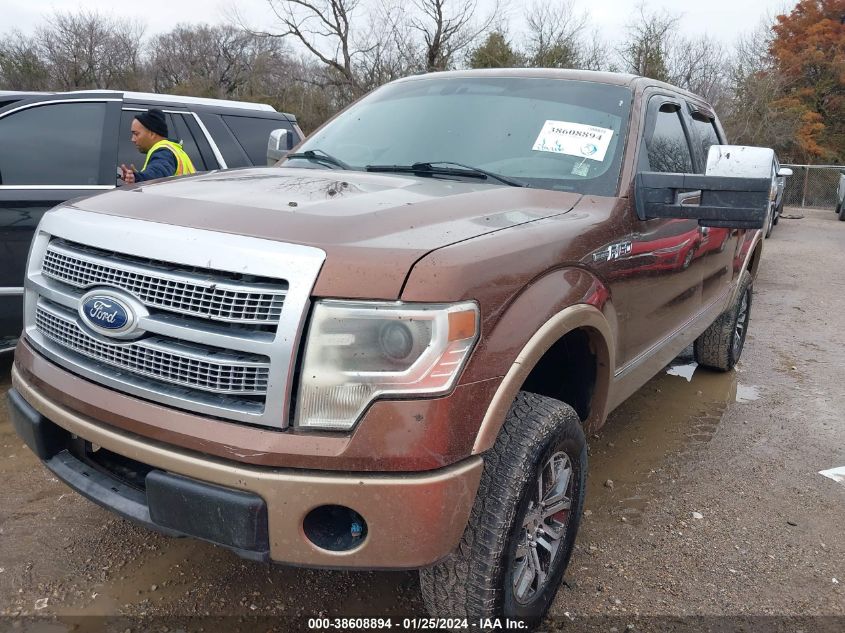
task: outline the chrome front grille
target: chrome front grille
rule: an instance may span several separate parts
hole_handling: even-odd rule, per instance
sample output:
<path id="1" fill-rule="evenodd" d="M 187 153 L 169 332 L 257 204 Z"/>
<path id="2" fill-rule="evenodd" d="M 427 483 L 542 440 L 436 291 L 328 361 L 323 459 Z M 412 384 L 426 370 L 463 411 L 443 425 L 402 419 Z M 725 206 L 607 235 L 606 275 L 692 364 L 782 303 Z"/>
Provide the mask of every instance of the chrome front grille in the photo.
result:
<path id="1" fill-rule="evenodd" d="M 36 317 L 36 326 L 43 335 L 66 348 L 100 362 L 141 375 L 192 388 L 219 394 L 262 395 L 266 393 L 269 373 L 269 358 L 234 353 L 198 345 L 189 346 L 161 337 L 154 337 L 135 343 L 113 344 L 100 341 L 83 331 L 73 313 L 42 300 L 37 306 Z"/>
<path id="2" fill-rule="evenodd" d="M 25 296 L 25 340 L 39 353 L 70 372 L 111 389 L 163 405 L 212 417 L 275 428 L 290 424 L 290 392 L 303 325 L 314 284 L 326 254 L 320 249 L 257 238 L 86 212 L 76 208 L 63 208 L 46 213 L 34 237 L 27 269 Z M 130 315 L 131 330 L 112 333 L 94 328 L 94 322 L 82 314 L 85 298 L 101 294 L 123 300 Z M 130 203 L 144 194 L 116 192 L 116 200 L 125 195 Z"/>
<path id="3" fill-rule="evenodd" d="M 42 272 L 46 276 L 81 289 L 102 285 L 118 287 L 131 293 L 147 306 L 215 321 L 238 323 L 277 324 L 281 316 L 287 290 L 287 283 L 267 284 L 236 283 L 216 277 L 213 270 L 202 276 L 192 271 L 181 271 L 162 262 L 138 262 L 124 256 L 106 253 L 56 240 L 50 243 L 44 258 Z"/>

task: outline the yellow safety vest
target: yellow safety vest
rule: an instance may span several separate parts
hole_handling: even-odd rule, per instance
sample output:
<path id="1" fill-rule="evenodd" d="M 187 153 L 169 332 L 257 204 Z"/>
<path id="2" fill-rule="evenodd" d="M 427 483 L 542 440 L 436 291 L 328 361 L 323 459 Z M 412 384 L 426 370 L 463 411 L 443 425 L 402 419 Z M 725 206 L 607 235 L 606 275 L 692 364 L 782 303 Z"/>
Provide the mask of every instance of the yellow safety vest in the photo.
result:
<path id="1" fill-rule="evenodd" d="M 177 165 L 174 175 L 191 174 L 197 172 L 190 158 L 182 148 L 180 144 L 167 140 L 161 140 L 154 144 L 146 154 L 146 159 L 141 171 L 145 171 L 150 158 L 154 152 L 162 147 L 169 149 L 175 156 Z"/>

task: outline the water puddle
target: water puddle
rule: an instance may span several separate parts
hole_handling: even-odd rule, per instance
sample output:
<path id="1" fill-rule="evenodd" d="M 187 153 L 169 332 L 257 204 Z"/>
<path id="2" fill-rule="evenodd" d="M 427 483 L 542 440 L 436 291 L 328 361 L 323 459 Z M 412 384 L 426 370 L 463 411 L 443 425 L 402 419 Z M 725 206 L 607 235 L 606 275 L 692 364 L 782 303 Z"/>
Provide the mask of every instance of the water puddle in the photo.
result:
<path id="1" fill-rule="evenodd" d="M 698 366 L 697 362 L 693 361 L 693 362 L 681 364 L 673 364 L 667 369 L 666 374 L 674 376 L 683 377 L 689 382 L 691 381 L 695 371 Z"/>
<path id="2" fill-rule="evenodd" d="M 737 387 L 736 398 L 736 402 L 741 403 L 747 403 L 755 401 L 760 398 L 759 390 L 758 386 L 738 384 Z"/>
<path id="3" fill-rule="evenodd" d="M 727 407 L 737 400 L 738 386 L 736 372 L 722 373 L 701 369 L 688 357 L 679 357 L 666 372 L 657 375 L 611 414 L 598 436 L 590 438 L 590 474 L 588 486 L 587 507 L 598 513 L 607 513 L 617 520 L 638 523 L 650 499 L 637 492 L 640 484 L 663 472 L 673 459 L 680 459 L 697 445 L 709 442 L 718 430 L 718 426 Z"/>

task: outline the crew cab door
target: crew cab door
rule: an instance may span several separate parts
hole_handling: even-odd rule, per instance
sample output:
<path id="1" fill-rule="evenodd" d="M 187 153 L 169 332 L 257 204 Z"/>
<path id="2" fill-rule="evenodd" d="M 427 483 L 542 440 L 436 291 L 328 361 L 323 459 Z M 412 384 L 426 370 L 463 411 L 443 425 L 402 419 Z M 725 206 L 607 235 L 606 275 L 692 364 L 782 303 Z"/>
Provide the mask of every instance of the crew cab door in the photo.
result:
<path id="1" fill-rule="evenodd" d="M 702 279 L 699 249 L 702 239 L 702 231 L 696 220 L 659 218 L 640 221 L 631 207 L 631 236 L 626 279 L 617 285 L 617 296 L 627 307 L 621 323 L 620 351 L 622 370 L 633 368 L 648 357 L 655 348 L 666 344 L 700 311 L 702 303 L 701 285 Z M 696 164 L 680 99 L 658 93 L 649 99 L 644 130 L 639 146 L 636 171 L 679 173 L 695 173 Z M 701 192 L 689 191 L 682 193 L 681 199 L 693 204 L 698 202 Z"/>
<path id="2" fill-rule="evenodd" d="M 740 237 L 745 235 L 746 230 L 712 227 L 700 227 L 701 238 L 696 253 L 696 259 L 701 272 L 702 282 L 702 304 L 705 308 L 713 302 L 723 300 L 731 282 L 736 278 L 743 262 L 735 262 Z M 713 112 L 699 104 L 689 103 L 685 113 L 692 142 L 696 173 L 704 174 L 709 148 L 713 145 L 725 144 L 724 135 Z"/>
<path id="3" fill-rule="evenodd" d="M 90 93 L 83 95 L 55 95 L 17 102 L 0 110 L 0 349 L 5 338 L 19 335 L 21 326 L 24 271 L 30 242 L 39 221 L 46 210 L 69 199 L 93 194 L 114 188 L 116 184 L 116 152 L 120 97 L 113 93 L 100 95 Z"/>

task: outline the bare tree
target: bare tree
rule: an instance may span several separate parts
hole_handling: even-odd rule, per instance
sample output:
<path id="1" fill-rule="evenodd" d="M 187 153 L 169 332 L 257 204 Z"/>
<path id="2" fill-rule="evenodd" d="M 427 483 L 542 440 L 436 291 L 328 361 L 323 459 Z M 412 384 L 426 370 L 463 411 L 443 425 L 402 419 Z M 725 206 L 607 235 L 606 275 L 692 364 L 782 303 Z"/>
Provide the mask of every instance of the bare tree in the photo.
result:
<path id="1" fill-rule="evenodd" d="M 562 68 L 579 68 L 582 64 L 582 47 L 581 36 L 587 25 L 587 17 L 586 13 L 576 14 L 573 0 L 562 0 L 557 5 L 539 1 L 534 4 L 526 17 L 528 29 L 528 45 L 527 56 L 529 65 L 535 67 Z"/>
<path id="2" fill-rule="evenodd" d="M 50 88 L 49 70 L 39 54 L 37 43 L 32 37 L 28 37 L 17 31 L 13 31 L 5 36 L 0 44 L 0 88 L 19 90 L 46 90 Z"/>
<path id="3" fill-rule="evenodd" d="M 276 75 L 282 69 L 291 69 L 291 64 L 281 40 L 256 36 L 233 26 L 180 25 L 169 32 L 155 37 L 150 44 L 150 67 L 155 91 L 174 91 L 209 97 L 225 98 L 253 96 L 262 90 L 265 77 L 270 74 Z"/>
<path id="4" fill-rule="evenodd" d="M 731 142 L 774 147 L 783 158 L 795 150 L 794 141 L 801 122 L 797 114 L 786 109 L 775 105 L 784 94 L 785 82 L 769 52 L 772 38 L 771 20 L 761 23 L 755 30 L 739 38 L 729 64 L 728 78 L 730 99 L 725 100 L 722 117 Z"/>
<path id="5" fill-rule="evenodd" d="M 369 11 L 365 23 L 369 26 L 366 30 L 356 34 L 356 40 L 359 44 L 360 53 L 356 59 L 355 70 L 360 79 L 360 83 L 368 90 L 398 78 L 419 71 L 422 67 L 421 52 L 415 37 L 416 33 L 414 29 L 406 6 L 396 0 L 385 0 Z"/>
<path id="6" fill-rule="evenodd" d="M 602 33 L 598 29 L 594 29 L 591 33 L 582 35 L 581 42 L 581 48 L 579 65 L 581 69 L 599 71 L 618 72 L 618 66 L 614 61 L 614 57 L 612 49 L 607 41 L 603 39 Z"/>
<path id="7" fill-rule="evenodd" d="M 479 23 L 475 22 L 478 6 L 476 0 L 412 0 L 418 14 L 411 18 L 410 26 L 422 36 L 423 46 L 424 71 L 440 71 L 452 68 L 456 62 L 460 53 L 464 52 L 474 41 L 492 26 L 498 7 L 494 8 L 490 15 Z"/>
<path id="8" fill-rule="evenodd" d="M 353 15 L 359 7 L 360 0 L 267 0 L 269 6 L 279 23 L 279 29 L 275 31 L 250 30 L 253 34 L 271 38 L 292 37 L 323 65 L 325 72 L 323 79 L 324 84 L 347 89 L 353 98 L 367 91 L 356 72 L 356 59 L 370 50 L 371 46 L 360 48 L 356 45 L 352 28 Z"/>
<path id="9" fill-rule="evenodd" d="M 626 37 L 618 51 L 619 56 L 624 70 L 639 75 L 666 81 L 670 79 L 669 60 L 670 37 L 677 28 L 681 16 L 669 14 L 665 11 L 650 13 L 642 3 L 638 8 L 639 18 L 628 26 Z"/>
<path id="10" fill-rule="evenodd" d="M 36 39 L 40 57 L 49 69 L 53 87 L 64 90 L 83 89 L 136 88 L 141 80 L 141 42 L 144 29 L 136 23 L 110 17 L 91 11 L 81 11 L 76 13 L 57 13 L 46 25 L 36 30 Z"/>
<path id="11" fill-rule="evenodd" d="M 706 35 L 695 39 L 679 38 L 674 39 L 668 48 L 667 61 L 668 82 L 705 97 L 718 111 L 721 101 L 726 97 L 727 89 L 728 62 L 721 43 Z"/>

